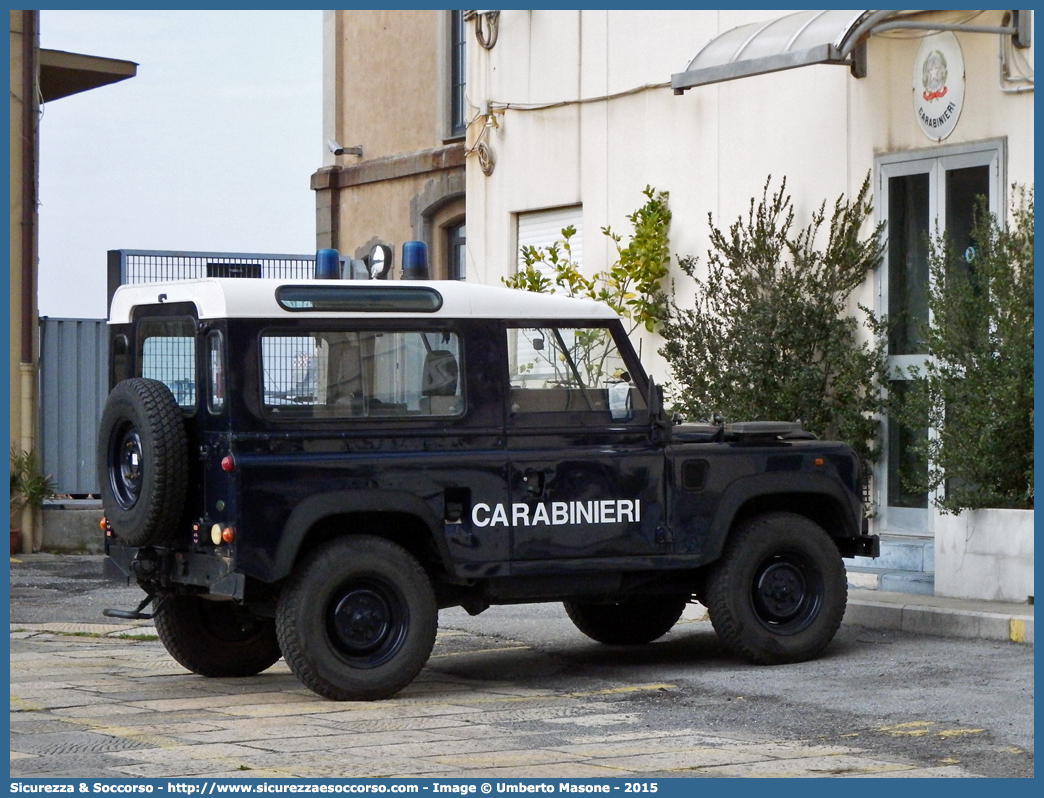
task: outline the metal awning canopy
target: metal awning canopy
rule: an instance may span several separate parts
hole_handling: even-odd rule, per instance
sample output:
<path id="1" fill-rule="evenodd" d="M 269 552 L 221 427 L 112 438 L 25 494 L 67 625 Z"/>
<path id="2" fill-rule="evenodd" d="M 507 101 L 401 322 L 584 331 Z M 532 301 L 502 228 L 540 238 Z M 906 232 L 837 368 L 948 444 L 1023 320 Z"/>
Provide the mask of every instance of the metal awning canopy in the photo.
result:
<path id="1" fill-rule="evenodd" d="M 48 102 L 130 78 L 136 75 L 137 64 L 129 61 L 92 56 L 56 50 L 41 49 L 39 53 L 40 75 L 40 88 L 43 101 Z"/>
<path id="2" fill-rule="evenodd" d="M 896 29 L 939 31 L 944 30 L 1012 35 L 1017 47 L 1028 47 L 1030 34 L 1030 11 L 1010 11 L 1010 24 L 1002 26 L 958 24 L 924 17 L 939 12 L 858 10 L 811 10 L 734 28 L 714 38 L 692 59 L 686 71 L 672 75 L 671 85 L 677 95 L 693 87 L 817 64 L 849 65 L 855 78 L 866 75 L 865 44 L 870 35 Z"/>

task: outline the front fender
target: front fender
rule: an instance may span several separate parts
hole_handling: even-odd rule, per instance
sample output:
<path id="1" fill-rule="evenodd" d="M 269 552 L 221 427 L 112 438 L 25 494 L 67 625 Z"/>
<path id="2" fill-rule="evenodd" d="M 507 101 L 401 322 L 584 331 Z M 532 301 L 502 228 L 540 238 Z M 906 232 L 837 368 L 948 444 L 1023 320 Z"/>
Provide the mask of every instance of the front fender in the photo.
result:
<path id="1" fill-rule="evenodd" d="M 824 474 L 796 473 L 777 473 L 759 474 L 738 479 L 727 487 L 719 501 L 710 530 L 705 551 L 711 560 L 720 557 L 727 537 L 738 516 L 753 502 L 764 505 L 766 509 L 787 509 L 810 517 L 819 523 L 823 501 L 829 503 L 827 515 L 836 516 L 839 523 L 825 529 L 832 538 L 858 537 L 861 530 L 859 500 L 834 477 Z M 820 508 L 808 508 L 810 502 L 820 503 Z"/>

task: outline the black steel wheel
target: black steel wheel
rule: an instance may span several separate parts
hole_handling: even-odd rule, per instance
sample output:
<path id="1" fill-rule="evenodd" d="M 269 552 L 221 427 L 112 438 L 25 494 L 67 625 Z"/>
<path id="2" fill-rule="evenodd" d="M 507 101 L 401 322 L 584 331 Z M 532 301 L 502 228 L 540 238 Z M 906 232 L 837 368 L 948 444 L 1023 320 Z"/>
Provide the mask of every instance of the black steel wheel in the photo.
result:
<path id="1" fill-rule="evenodd" d="M 175 531 L 185 505 L 188 474 L 188 448 L 186 431 L 181 411 L 168 387 L 159 381 L 134 377 L 117 384 L 107 399 L 101 419 L 97 452 L 98 470 L 104 513 L 114 532 L 123 541 L 134 546 L 162 543 Z"/>
<path id="2" fill-rule="evenodd" d="M 762 514 L 748 521 L 731 535 L 721 559 L 711 572 L 707 584 L 707 604 L 711 621 L 722 643 L 729 651 L 757 664 L 778 664 L 808 660 L 818 655 L 832 640 L 843 618 L 847 601 L 847 583 L 844 568 L 836 545 L 822 528 L 803 516 L 783 512 Z"/>
<path id="3" fill-rule="evenodd" d="M 332 644 L 354 667 L 363 668 L 379 667 L 393 658 L 403 646 L 409 626 L 409 609 L 405 597 L 390 583 L 380 578 L 363 578 L 346 585 L 327 606 L 327 634 Z"/>
<path id="4" fill-rule="evenodd" d="M 688 601 L 688 596 L 640 596 L 613 603 L 587 603 L 563 602 L 567 614 L 579 631 L 597 642 L 612 645 L 638 645 L 652 642 L 670 631 L 681 616 Z"/>
<path id="5" fill-rule="evenodd" d="M 154 617 L 158 636 L 170 655 L 179 663 L 192 672 L 209 677 L 246 677 L 262 672 L 278 661 L 281 655 L 273 619 L 254 616 L 233 601 L 217 601 L 190 595 L 174 595 L 161 598 Z"/>
<path id="6" fill-rule="evenodd" d="M 109 479 L 115 500 L 121 509 L 128 510 L 135 506 L 140 495 L 142 479 L 142 457 L 141 436 L 133 422 L 124 420 L 113 432 L 110 438 L 109 465 Z"/>
<path id="7" fill-rule="evenodd" d="M 277 630 L 284 658 L 302 683 L 320 695 L 336 700 L 373 700 L 391 697 L 412 681 L 424 666 L 433 647 L 437 626 L 437 606 L 430 579 L 417 560 L 397 544 L 370 536 L 351 536 L 328 542 L 306 556 L 283 587 L 278 606 Z"/>

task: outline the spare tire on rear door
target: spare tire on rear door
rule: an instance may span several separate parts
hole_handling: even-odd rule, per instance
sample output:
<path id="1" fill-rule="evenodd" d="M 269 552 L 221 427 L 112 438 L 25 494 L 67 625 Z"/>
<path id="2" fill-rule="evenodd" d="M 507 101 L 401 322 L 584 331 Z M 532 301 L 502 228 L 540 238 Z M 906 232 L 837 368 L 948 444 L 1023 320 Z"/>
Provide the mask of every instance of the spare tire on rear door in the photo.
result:
<path id="1" fill-rule="evenodd" d="M 101 421 L 98 444 L 98 470 L 105 516 L 117 536 L 129 545 L 138 546 L 162 543 L 175 531 L 185 506 L 188 471 L 188 445 L 183 417 L 172 393 L 164 383 L 151 379 L 133 378 L 118 383 L 107 398 Z"/>

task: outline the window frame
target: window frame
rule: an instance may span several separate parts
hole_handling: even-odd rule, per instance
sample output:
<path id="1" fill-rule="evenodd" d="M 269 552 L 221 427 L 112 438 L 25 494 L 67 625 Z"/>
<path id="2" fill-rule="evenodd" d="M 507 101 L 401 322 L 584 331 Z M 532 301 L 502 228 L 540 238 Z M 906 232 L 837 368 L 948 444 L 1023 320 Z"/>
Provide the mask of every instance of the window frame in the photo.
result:
<path id="1" fill-rule="evenodd" d="M 446 274 L 448 280 L 466 281 L 466 252 L 467 240 L 466 231 L 467 221 L 463 218 L 444 225 L 446 253 Z M 457 232 L 463 229 L 463 234 Z"/>
<path id="2" fill-rule="evenodd" d="M 1001 220 L 1005 220 L 1007 141 L 1004 137 L 986 140 L 883 154 L 876 157 L 874 163 L 876 194 L 874 203 L 877 223 L 885 223 L 884 236 L 885 250 L 875 276 L 875 311 L 884 318 L 889 313 L 889 235 L 887 225 L 890 209 L 890 179 L 918 174 L 928 174 L 928 222 L 930 236 L 946 232 L 946 174 L 952 170 L 986 166 L 989 171 L 989 209 Z M 890 504 L 890 480 L 891 443 L 895 435 L 889 418 L 885 416 L 882 432 L 882 451 L 875 468 L 876 489 L 874 499 L 879 511 L 881 528 L 892 533 L 931 536 L 930 514 L 934 495 L 929 495 L 927 508 Z M 911 367 L 923 368 L 928 359 L 926 354 L 888 354 L 887 361 L 890 378 L 902 376 Z M 935 430 L 928 429 L 929 436 L 935 436 Z"/>
<path id="3" fill-rule="evenodd" d="M 213 416 L 221 416 L 227 411 L 229 403 L 228 398 L 228 383 L 229 379 L 227 359 L 227 349 L 225 343 L 225 337 L 222 331 L 217 329 L 210 329 L 204 339 L 203 353 L 206 369 L 206 401 L 208 413 Z M 220 386 L 216 385 L 214 369 L 212 342 L 217 341 L 218 370 L 220 375 Z M 217 386 L 221 388 L 221 396 L 217 398 L 215 390 Z M 220 398 L 220 405 L 214 400 Z"/>
<path id="4" fill-rule="evenodd" d="M 364 426 L 431 426 L 432 422 L 455 425 L 465 420 L 471 414 L 468 396 L 467 357 L 466 334 L 457 326 L 452 324 L 428 325 L 404 325 L 401 320 L 375 321 L 353 319 L 354 324 L 339 323 L 335 320 L 311 319 L 299 325 L 276 323 L 261 327 L 256 334 L 256 359 L 258 415 L 267 422 L 290 427 L 334 426 L 347 424 Z M 264 338 L 269 337 L 306 337 L 318 334 L 341 333 L 365 333 L 370 332 L 427 335 L 447 333 L 456 336 L 458 347 L 457 361 L 460 411 L 454 414 L 382 415 L 284 415 L 272 411 L 272 406 L 265 399 Z"/>
<path id="5" fill-rule="evenodd" d="M 176 402 L 183 415 L 190 417 L 195 415 L 200 405 L 199 325 L 195 312 L 195 306 L 190 303 L 180 303 L 169 306 L 168 312 L 150 312 L 147 308 L 133 318 L 134 335 L 133 374 L 148 379 L 157 379 L 153 377 L 146 377 L 144 373 L 144 354 L 145 342 L 151 338 L 172 337 L 168 336 L 144 335 L 142 328 L 153 322 L 185 322 L 191 325 L 193 335 L 187 336 L 192 342 L 192 351 L 190 360 L 192 368 L 193 403 L 184 405 Z"/>
<path id="6" fill-rule="evenodd" d="M 632 430 L 649 428 L 651 418 L 648 403 L 648 379 L 620 323 L 614 320 L 573 320 L 560 319 L 509 319 L 502 323 L 500 335 L 505 354 L 502 371 L 505 423 L 508 431 L 546 427 L 560 429 L 581 427 L 590 431 Z M 543 328 L 566 329 L 604 329 L 608 331 L 635 388 L 641 398 L 642 406 L 634 408 L 629 420 L 613 420 L 609 409 L 592 411 L 588 409 L 541 412 L 511 411 L 512 377 L 508 335 L 512 329 L 539 329 Z"/>
<path id="7" fill-rule="evenodd" d="M 467 38 L 468 26 L 464 19 L 464 10 L 450 10 L 447 15 L 448 25 L 447 37 L 446 82 L 446 100 L 445 111 L 447 140 L 463 139 L 466 134 L 467 120 L 466 80 L 467 76 Z"/>

